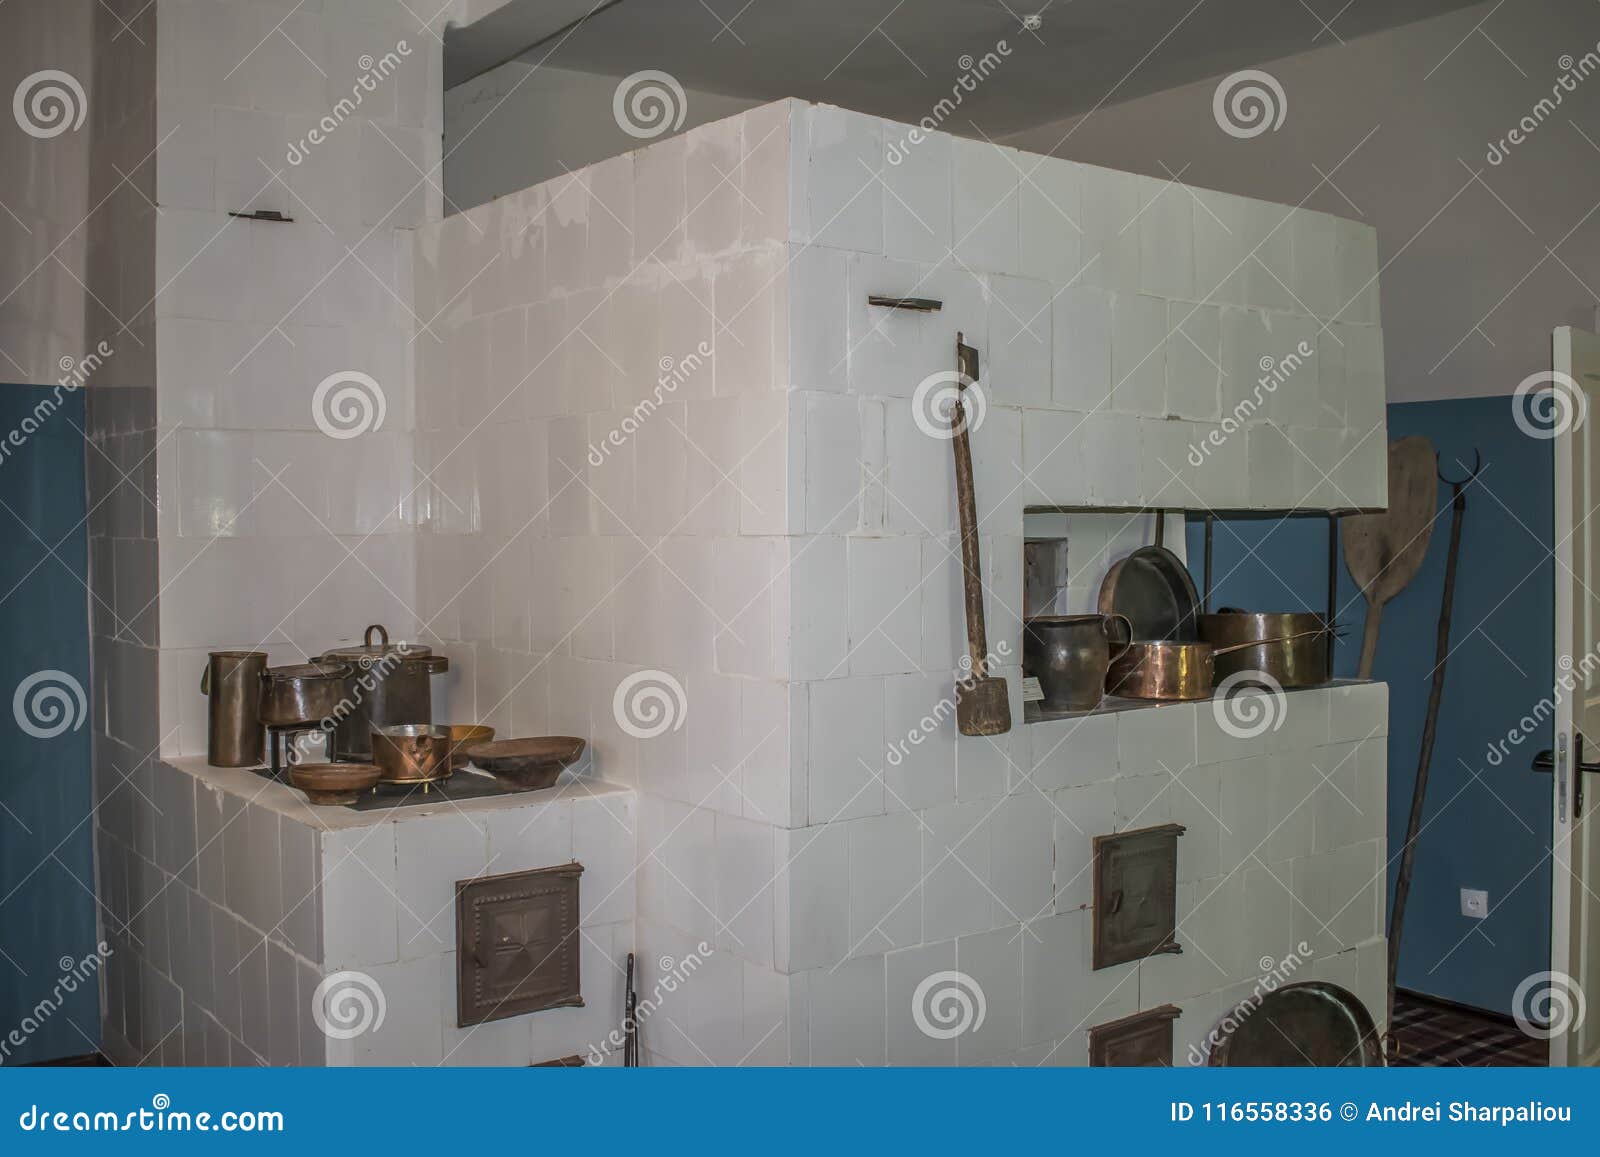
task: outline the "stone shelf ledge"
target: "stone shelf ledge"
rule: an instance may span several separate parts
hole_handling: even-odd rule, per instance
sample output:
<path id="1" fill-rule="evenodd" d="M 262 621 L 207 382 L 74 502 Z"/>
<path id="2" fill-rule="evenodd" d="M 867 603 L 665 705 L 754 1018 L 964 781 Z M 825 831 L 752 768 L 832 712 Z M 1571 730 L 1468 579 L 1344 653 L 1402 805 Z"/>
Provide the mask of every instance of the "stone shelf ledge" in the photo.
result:
<path id="1" fill-rule="evenodd" d="M 1198 699 L 1184 700 L 1150 700 L 1107 696 L 1099 707 L 1085 711 L 1045 711 L 1036 703 L 1025 704 L 1023 722 L 1027 724 L 1044 723 L 1172 706 L 1186 703 L 1191 705 L 1213 701 L 1215 695 Z M 1370 685 L 1379 681 L 1355 679 L 1336 679 L 1325 683 L 1285 689 L 1284 694 L 1288 695 Z"/>

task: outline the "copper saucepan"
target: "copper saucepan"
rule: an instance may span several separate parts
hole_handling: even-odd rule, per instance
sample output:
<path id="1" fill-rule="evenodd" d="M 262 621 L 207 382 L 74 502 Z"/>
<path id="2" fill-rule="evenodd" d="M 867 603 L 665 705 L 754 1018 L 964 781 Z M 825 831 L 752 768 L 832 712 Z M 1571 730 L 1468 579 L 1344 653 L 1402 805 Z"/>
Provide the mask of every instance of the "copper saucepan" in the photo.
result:
<path id="1" fill-rule="evenodd" d="M 1129 698 L 1160 700 L 1194 700 L 1210 697 L 1214 688 L 1214 661 L 1217 657 L 1270 642 L 1285 642 L 1300 636 L 1285 636 L 1275 640 L 1256 640 L 1219 647 L 1203 642 L 1178 642 L 1167 640 L 1133 642 L 1110 663 L 1106 683 L 1107 694 Z"/>

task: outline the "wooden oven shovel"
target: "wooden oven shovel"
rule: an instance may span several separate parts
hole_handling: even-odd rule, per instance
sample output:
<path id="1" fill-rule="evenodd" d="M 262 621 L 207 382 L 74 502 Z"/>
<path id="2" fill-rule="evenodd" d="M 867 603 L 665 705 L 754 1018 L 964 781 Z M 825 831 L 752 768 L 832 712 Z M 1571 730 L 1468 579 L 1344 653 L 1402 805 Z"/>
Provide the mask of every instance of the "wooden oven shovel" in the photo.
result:
<path id="1" fill-rule="evenodd" d="M 960 733 L 969 736 L 991 736 L 1007 733 L 1011 726 L 1008 687 L 1005 678 L 986 675 L 987 650 L 981 563 L 967 417 L 962 398 L 965 388 L 979 379 L 979 359 L 977 350 L 964 344 L 962 334 L 957 333 L 957 357 L 959 376 L 951 415 L 963 563 L 963 585 L 970 671 L 957 684 L 957 722 Z"/>

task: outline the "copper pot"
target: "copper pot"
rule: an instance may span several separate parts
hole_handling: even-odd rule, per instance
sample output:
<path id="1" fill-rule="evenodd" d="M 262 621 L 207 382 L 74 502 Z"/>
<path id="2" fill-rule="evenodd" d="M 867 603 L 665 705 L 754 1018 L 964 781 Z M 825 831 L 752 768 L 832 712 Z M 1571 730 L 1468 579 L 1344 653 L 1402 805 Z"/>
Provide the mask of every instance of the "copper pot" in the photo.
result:
<path id="1" fill-rule="evenodd" d="M 334 732 L 334 750 L 337 760 L 375 761 L 371 743 L 372 730 L 393 725 L 432 722 L 430 676 L 448 670 L 447 658 L 434 654 L 429 646 L 405 642 L 391 643 L 386 629 L 380 623 L 368 627 L 361 645 L 332 648 L 316 660 L 350 664 L 351 670 L 342 693 L 350 704 Z"/>
<path id="2" fill-rule="evenodd" d="M 1215 663 L 1215 677 L 1220 681 L 1240 672 L 1259 672 L 1273 679 L 1284 689 L 1324 683 L 1332 677 L 1329 657 L 1331 632 L 1323 615 L 1312 613 L 1280 613 L 1246 612 L 1226 608 L 1199 617 L 1201 639 L 1217 647 L 1246 642 L 1251 646 L 1234 651 Z"/>
<path id="3" fill-rule="evenodd" d="M 304 664 L 265 668 L 260 677 L 259 712 L 261 722 L 268 726 L 311 725 L 337 717 L 346 678 L 352 673 L 349 664 L 311 662 Z"/>
<path id="4" fill-rule="evenodd" d="M 447 777 L 451 772 L 451 745 L 449 728 L 424 724 L 405 724 L 373 729 L 370 740 L 375 762 L 382 771 L 382 783 L 426 783 Z"/>
<path id="5" fill-rule="evenodd" d="M 1287 636 L 1276 639 L 1244 642 L 1220 647 L 1204 642 L 1142 641 L 1132 643 L 1110 663 L 1106 686 L 1108 694 L 1129 698 L 1157 700 L 1194 700 L 1210 697 L 1215 685 L 1215 658 L 1269 643 L 1285 643 L 1301 636 Z"/>

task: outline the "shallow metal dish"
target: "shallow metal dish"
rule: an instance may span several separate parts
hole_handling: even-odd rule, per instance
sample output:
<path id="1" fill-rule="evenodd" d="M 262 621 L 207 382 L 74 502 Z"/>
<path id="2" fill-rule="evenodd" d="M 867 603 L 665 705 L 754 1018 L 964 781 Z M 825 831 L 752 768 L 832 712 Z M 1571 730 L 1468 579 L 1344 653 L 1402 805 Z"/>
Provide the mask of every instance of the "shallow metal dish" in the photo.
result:
<path id="1" fill-rule="evenodd" d="M 1098 597 L 1098 610 L 1102 615 L 1126 617 L 1132 629 L 1132 641 L 1153 641 L 1198 642 L 1200 638 L 1197 616 L 1199 605 L 1198 591 L 1187 569 L 1173 552 L 1162 546 L 1147 546 L 1136 550 L 1112 566 L 1102 581 Z M 1112 643 L 1131 641 L 1113 636 Z"/>
<path id="2" fill-rule="evenodd" d="M 471 764 L 493 775 L 508 790 L 526 790 L 546 788 L 554 784 L 563 769 L 577 762 L 585 751 L 586 741 L 582 738 L 567 736 L 546 736 L 479 743 L 468 747 L 466 753 Z"/>

